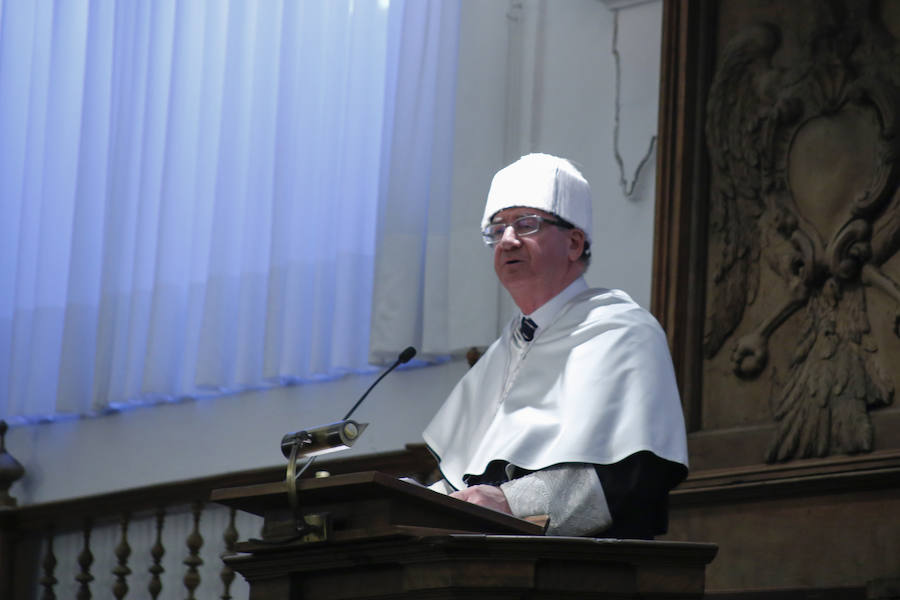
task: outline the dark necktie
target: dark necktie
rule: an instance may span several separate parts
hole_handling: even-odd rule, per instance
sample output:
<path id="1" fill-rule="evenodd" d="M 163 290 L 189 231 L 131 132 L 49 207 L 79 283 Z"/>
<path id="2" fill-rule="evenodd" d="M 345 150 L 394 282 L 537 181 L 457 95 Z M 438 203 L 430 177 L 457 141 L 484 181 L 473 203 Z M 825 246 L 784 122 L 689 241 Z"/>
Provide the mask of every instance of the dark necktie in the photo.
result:
<path id="1" fill-rule="evenodd" d="M 537 324 L 529 318 L 523 316 L 521 320 L 520 327 L 520 331 L 522 336 L 524 340 L 529 342 L 532 341 L 535 332 L 537 328 Z"/>

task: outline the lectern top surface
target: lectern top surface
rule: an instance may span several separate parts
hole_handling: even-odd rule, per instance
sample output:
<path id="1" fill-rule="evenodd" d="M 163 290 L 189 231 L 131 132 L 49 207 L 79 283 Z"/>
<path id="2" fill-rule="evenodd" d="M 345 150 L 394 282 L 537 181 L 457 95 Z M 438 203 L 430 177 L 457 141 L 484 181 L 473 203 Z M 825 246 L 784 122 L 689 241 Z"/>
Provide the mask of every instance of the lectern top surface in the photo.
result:
<path id="1" fill-rule="evenodd" d="M 449 497 L 414 483 L 407 482 L 377 471 L 367 471 L 320 478 L 300 479 L 297 484 L 298 498 L 302 506 L 320 510 L 330 505 L 341 505 L 378 500 L 384 500 L 408 506 L 413 504 L 422 509 L 424 514 L 441 515 L 445 522 L 448 515 L 457 515 L 460 521 L 469 524 L 464 530 L 498 533 L 513 533 L 541 535 L 544 528 L 526 520 Z M 285 481 L 270 483 L 214 490 L 211 495 L 211 501 L 230 506 L 258 515 L 265 516 L 271 512 L 289 508 Z M 471 528 L 476 522 L 482 525 Z"/>

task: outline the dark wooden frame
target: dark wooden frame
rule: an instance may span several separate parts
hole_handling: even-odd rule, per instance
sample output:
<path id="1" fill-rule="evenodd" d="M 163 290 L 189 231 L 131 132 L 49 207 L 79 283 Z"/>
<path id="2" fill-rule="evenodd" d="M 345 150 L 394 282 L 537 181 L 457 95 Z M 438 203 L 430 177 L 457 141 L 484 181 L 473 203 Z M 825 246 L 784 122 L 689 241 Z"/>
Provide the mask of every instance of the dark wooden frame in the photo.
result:
<path id="1" fill-rule="evenodd" d="M 681 392 L 688 431 L 698 431 L 701 425 L 702 367 L 701 351 L 706 280 L 706 203 L 709 169 L 705 147 L 705 93 L 713 73 L 715 5 L 711 0 L 664 0 L 658 132 L 656 198 L 651 309 L 666 331 Z"/>

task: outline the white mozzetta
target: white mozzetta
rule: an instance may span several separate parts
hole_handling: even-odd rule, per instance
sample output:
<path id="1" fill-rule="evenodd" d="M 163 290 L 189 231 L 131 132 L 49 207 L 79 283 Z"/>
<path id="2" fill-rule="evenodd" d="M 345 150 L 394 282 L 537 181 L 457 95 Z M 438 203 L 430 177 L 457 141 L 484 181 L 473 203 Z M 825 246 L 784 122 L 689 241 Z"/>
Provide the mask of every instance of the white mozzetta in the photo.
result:
<path id="1" fill-rule="evenodd" d="M 442 475 L 457 489 L 465 487 L 464 474 L 482 474 L 491 460 L 504 460 L 525 469 L 536 470 L 563 463 L 613 464 L 641 450 L 648 450 L 665 459 L 687 465 L 686 439 L 678 392 L 664 333 L 654 318 L 620 290 L 588 289 L 569 302 L 548 326 L 540 326 L 532 343 L 522 344 L 515 337 L 515 319 L 460 382 L 422 435 L 441 460 Z"/>

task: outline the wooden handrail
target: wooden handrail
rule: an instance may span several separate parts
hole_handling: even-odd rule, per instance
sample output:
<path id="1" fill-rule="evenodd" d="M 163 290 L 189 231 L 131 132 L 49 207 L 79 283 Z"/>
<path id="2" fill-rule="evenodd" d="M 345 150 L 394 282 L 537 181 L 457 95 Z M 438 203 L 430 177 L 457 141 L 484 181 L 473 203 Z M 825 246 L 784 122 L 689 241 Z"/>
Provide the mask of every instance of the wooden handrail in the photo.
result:
<path id="1" fill-rule="evenodd" d="M 282 464 L 270 467 L 222 474 L 58 501 L 37 504 L 0 511 L 0 529 L 4 530 L 13 527 L 23 532 L 43 528 L 50 521 L 60 528 L 75 526 L 85 518 L 97 516 L 97 507 L 102 506 L 106 514 L 113 515 L 151 511 L 161 506 L 207 499 L 212 489 L 266 483 L 284 479 L 285 468 Z M 407 445 L 406 449 L 357 457 L 322 459 L 316 462 L 316 470 L 325 470 L 335 474 L 374 470 L 400 476 L 427 476 L 436 466 L 433 457 L 423 444 Z M 303 475 L 311 477 L 313 473 Z"/>
<path id="2" fill-rule="evenodd" d="M 33 539 L 42 537 L 49 532 L 80 531 L 87 521 L 96 524 L 118 520 L 124 515 L 134 517 L 153 514 L 163 508 L 207 502 L 213 489 L 268 483 L 283 480 L 285 476 L 285 465 L 276 465 L 269 467 L 221 474 L 57 501 L 0 509 L 0 599 L 17 597 L 25 588 L 21 587 L 13 588 L 15 576 L 23 573 L 23 560 L 28 561 L 26 571 L 37 573 L 39 556 L 34 555 Z M 339 474 L 375 470 L 397 476 L 409 476 L 424 480 L 431 477 L 436 468 L 436 461 L 423 444 L 413 444 L 402 450 L 359 456 L 326 458 L 316 461 L 315 470 L 325 470 L 332 474 Z M 303 477 L 315 477 L 313 470 Z"/>

